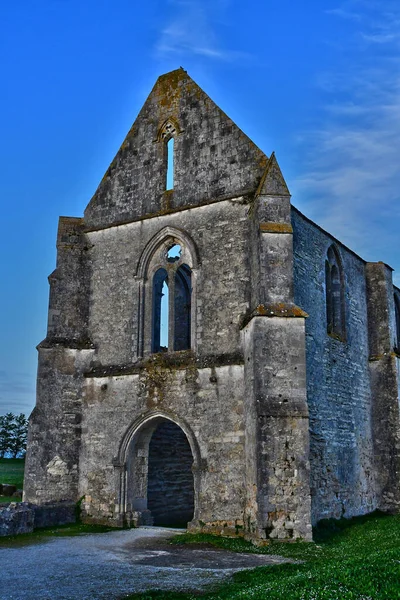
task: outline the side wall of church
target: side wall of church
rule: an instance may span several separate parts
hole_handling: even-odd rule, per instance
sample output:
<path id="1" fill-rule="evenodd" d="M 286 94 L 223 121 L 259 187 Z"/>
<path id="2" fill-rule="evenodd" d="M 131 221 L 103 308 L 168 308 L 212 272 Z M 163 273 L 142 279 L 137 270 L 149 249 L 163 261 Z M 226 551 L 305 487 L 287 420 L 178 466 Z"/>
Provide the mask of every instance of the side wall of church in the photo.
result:
<path id="1" fill-rule="evenodd" d="M 374 476 L 372 426 L 371 417 L 372 403 L 369 368 L 369 353 L 365 269 L 365 262 L 298 212 L 293 208 L 292 219 L 294 234 L 294 280 L 295 302 L 309 314 L 306 324 L 307 391 L 310 421 L 310 448 L 312 515 L 314 523 L 323 518 L 332 518 L 348 517 L 372 511 L 377 507 L 377 495 Z M 344 280 L 345 341 L 338 339 L 327 333 L 327 322 L 325 276 L 325 262 L 328 249 L 332 243 L 336 244 L 342 261 Z"/>

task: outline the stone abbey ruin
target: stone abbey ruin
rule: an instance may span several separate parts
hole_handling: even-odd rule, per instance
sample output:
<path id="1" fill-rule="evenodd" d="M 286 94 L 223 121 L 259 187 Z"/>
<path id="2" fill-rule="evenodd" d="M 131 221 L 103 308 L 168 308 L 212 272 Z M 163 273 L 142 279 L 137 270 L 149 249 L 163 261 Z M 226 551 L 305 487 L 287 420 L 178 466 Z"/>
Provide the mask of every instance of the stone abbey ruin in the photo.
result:
<path id="1" fill-rule="evenodd" d="M 311 525 L 323 518 L 360 515 L 374 510 L 397 511 L 400 506 L 400 291 L 392 284 L 392 269 L 382 262 L 368 263 L 294 208 L 275 155 L 266 156 L 181 69 L 161 75 L 81 218 L 61 217 L 58 228 L 56 269 L 50 276 L 48 335 L 39 345 L 37 403 L 30 419 L 24 499 L 39 505 L 51 501 L 80 499 L 84 520 L 112 524 L 182 524 L 195 531 L 245 535 L 250 540 L 311 538 Z"/>

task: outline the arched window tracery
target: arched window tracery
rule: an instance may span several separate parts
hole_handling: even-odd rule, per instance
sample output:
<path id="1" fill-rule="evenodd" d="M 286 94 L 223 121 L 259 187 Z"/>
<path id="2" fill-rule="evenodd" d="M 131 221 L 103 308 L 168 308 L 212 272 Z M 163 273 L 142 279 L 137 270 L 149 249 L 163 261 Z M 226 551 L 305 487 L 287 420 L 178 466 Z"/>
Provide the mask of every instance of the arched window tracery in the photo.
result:
<path id="1" fill-rule="evenodd" d="M 140 284 L 139 302 L 138 343 L 137 357 L 144 356 L 153 353 L 180 351 L 194 349 L 195 335 L 194 309 L 195 299 L 196 267 L 198 263 L 197 252 L 191 239 L 182 231 L 168 227 L 159 232 L 148 244 L 143 252 L 138 265 L 137 274 Z"/>

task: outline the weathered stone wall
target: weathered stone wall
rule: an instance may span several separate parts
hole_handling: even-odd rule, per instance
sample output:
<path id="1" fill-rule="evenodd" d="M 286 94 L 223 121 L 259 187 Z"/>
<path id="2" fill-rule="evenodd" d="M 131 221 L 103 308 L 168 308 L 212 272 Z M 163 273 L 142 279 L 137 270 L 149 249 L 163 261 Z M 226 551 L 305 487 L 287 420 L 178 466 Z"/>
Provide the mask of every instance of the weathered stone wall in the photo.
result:
<path id="1" fill-rule="evenodd" d="M 90 319 L 90 331 L 91 339 L 96 348 L 95 360 L 102 366 L 131 364 L 137 351 L 140 319 L 139 292 L 142 282 L 135 276 L 143 249 L 158 232 L 170 226 L 182 230 L 191 237 L 198 251 L 200 265 L 195 274 L 196 293 L 193 309 L 197 307 L 194 347 L 200 356 L 237 353 L 240 349 L 240 322 L 249 307 L 250 277 L 247 249 L 249 224 L 247 216 L 248 207 L 238 200 L 187 210 L 174 215 L 167 215 L 86 234 L 90 242 L 90 259 L 93 272 L 91 292 Z"/>
<path id="2" fill-rule="evenodd" d="M 37 402 L 30 419 L 26 460 L 23 499 L 40 504 L 54 500 L 65 500 L 78 501 L 78 491 L 79 452 L 81 437 L 82 402 L 81 391 L 84 371 L 89 367 L 92 350 L 65 349 L 61 344 L 50 348 L 39 348 L 39 360 L 37 384 Z"/>
<path id="3" fill-rule="evenodd" d="M 34 511 L 30 504 L 23 503 L 11 503 L 0 509 L 0 537 L 4 536 L 24 534 L 25 533 L 31 533 L 34 528 Z"/>
<path id="4" fill-rule="evenodd" d="M 396 347 L 394 299 L 392 279 L 392 269 L 383 263 L 366 263 L 367 299 L 369 322 L 370 377 L 373 400 L 372 415 L 375 476 L 379 494 L 379 508 L 386 511 L 397 511 L 400 506 L 400 424 L 399 388 Z"/>
<path id="5" fill-rule="evenodd" d="M 375 510 L 378 501 L 376 489 L 373 456 L 371 411 L 372 407 L 369 366 L 368 323 L 365 272 L 365 262 L 293 208 L 292 219 L 294 234 L 294 280 L 295 302 L 309 314 L 306 324 L 307 382 L 307 393 L 310 421 L 310 446 L 312 513 L 314 523 L 323 518 L 349 517 Z M 327 334 L 325 290 L 325 261 L 328 248 L 332 243 L 336 243 L 342 260 L 345 282 L 345 309 L 346 341 L 341 341 Z"/>
<path id="6" fill-rule="evenodd" d="M 46 527 L 57 526 L 69 524 L 76 522 L 76 504 L 67 502 L 51 503 L 39 506 L 26 502 L 20 503 L 14 502 L 4 506 L 0 510 L 0 537 L 30 533 L 35 529 Z"/>
<path id="7" fill-rule="evenodd" d="M 88 227 L 99 227 L 122 221 L 137 219 L 147 215 L 161 214 L 166 211 L 251 192 L 256 189 L 265 168 L 267 158 L 255 145 L 212 101 L 181 68 L 159 78 L 85 212 L 85 221 Z M 160 128 L 169 117 L 176 124 L 174 172 L 174 192 L 165 192 L 166 170 L 166 148 L 164 140 L 159 139 Z"/>
<path id="8" fill-rule="evenodd" d="M 43 344 L 48 345 L 53 341 L 74 347 L 88 347 L 88 332 L 89 290 L 90 278 L 88 270 L 86 238 L 83 232 L 84 224 L 82 218 L 60 217 L 57 238 L 57 267 L 49 277 L 50 289 L 47 336 Z"/>
<path id="9" fill-rule="evenodd" d="M 83 434 L 80 464 L 80 493 L 86 495 L 83 507 L 87 518 L 98 520 L 112 519 L 117 501 L 118 471 L 113 465 L 113 459 L 118 456 L 120 444 L 132 424 L 142 416 L 165 415 L 191 434 L 198 444 L 200 456 L 192 457 L 195 464 L 196 520 L 222 527 L 221 523 L 242 520 L 245 494 L 244 484 L 243 365 L 208 368 L 197 368 L 194 361 L 189 360 L 179 368 L 169 368 L 168 362 L 159 364 L 150 359 L 148 364 L 136 374 L 119 376 L 88 378 L 84 397 L 82 430 Z"/>

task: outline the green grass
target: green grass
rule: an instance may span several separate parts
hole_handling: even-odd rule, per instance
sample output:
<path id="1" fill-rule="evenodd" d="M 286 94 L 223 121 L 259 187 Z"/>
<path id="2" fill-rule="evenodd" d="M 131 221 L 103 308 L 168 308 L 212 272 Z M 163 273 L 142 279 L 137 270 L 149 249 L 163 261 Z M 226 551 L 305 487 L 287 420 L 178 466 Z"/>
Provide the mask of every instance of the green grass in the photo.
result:
<path id="1" fill-rule="evenodd" d="M 84 534 L 103 533 L 111 531 L 115 531 L 115 528 L 105 526 L 76 523 L 77 524 L 72 524 L 55 527 L 48 527 L 36 530 L 31 533 L 9 536 L 0 537 L 0 547 L 12 548 L 31 545 L 45 542 L 51 538 L 58 537 L 70 537 Z"/>
<path id="2" fill-rule="evenodd" d="M 171 543 L 207 543 L 230 550 L 279 555 L 303 561 L 302 564 L 286 564 L 243 571 L 234 575 L 232 582 L 204 593 L 150 592 L 131 595 L 125 599 L 146 600 L 185 600 L 203 598 L 210 600 L 372 600 L 400 600 L 400 516 L 387 516 L 376 513 L 372 515 L 348 520 L 322 522 L 314 533 L 315 543 L 272 543 L 266 548 L 258 549 L 241 539 L 219 538 L 215 536 L 184 534 L 173 539 Z"/>
<path id="3" fill-rule="evenodd" d="M 0 484 L 8 484 L 15 485 L 18 489 L 22 489 L 23 485 L 24 471 L 24 464 L 25 462 L 23 458 L 11 459 L 13 458 L 0 458 Z"/>

